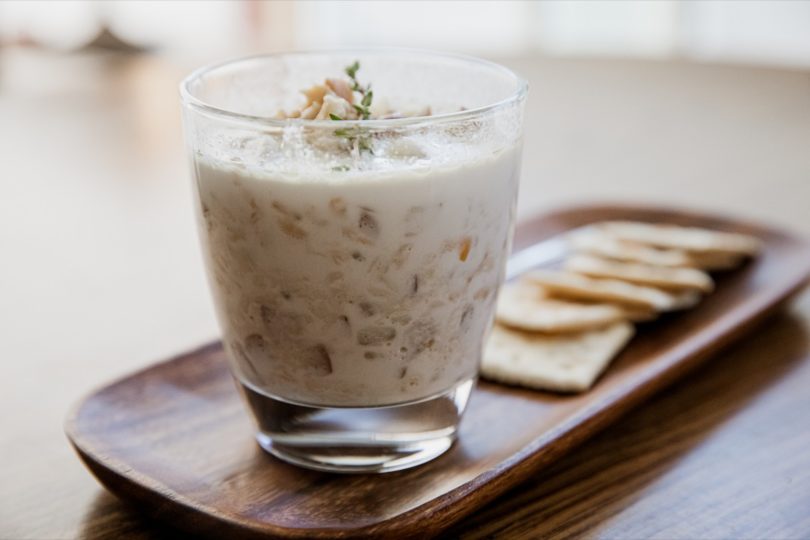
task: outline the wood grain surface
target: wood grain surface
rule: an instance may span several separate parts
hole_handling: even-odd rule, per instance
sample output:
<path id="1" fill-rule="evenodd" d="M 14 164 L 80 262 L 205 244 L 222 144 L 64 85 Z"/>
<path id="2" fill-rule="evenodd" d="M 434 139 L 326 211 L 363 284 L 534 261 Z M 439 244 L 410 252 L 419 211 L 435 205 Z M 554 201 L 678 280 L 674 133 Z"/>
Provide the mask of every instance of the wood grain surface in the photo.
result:
<path id="1" fill-rule="evenodd" d="M 62 425 L 70 406 L 91 390 L 153 362 L 217 338 L 217 330 L 199 254 L 177 104 L 177 81 L 200 63 L 148 55 L 122 55 L 93 51 L 70 54 L 7 46 L 0 49 L 0 248 L 0 324 L 4 355 L 0 399 L 0 539 L 129 539 L 178 538 L 181 533 L 116 499 L 87 472 L 63 436 Z M 774 319 L 596 437 L 457 524 L 447 538 L 807 538 L 809 500 L 810 368 L 810 294 L 804 293 L 787 314 Z M 530 80 L 519 216 L 524 218 L 553 207 L 592 199 L 656 203 L 742 216 L 810 236 L 810 151 L 810 72 L 797 70 L 682 62 L 528 57 L 499 59 Z"/>
<path id="2" fill-rule="evenodd" d="M 741 268 L 718 276 L 717 290 L 691 311 L 670 314 L 640 327 L 638 334 L 591 391 L 575 396 L 528 391 L 482 382 L 472 396 L 456 445 L 441 458 L 416 469 L 384 475 L 335 475 L 302 470 L 265 455 L 252 440 L 252 430 L 241 409 L 220 344 L 215 344 L 179 357 L 122 380 L 86 398 L 68 420 L 67 433 L 85 463 L 108 489 L 180 528 L 209 537 L 366 538 L 433 536 L 543 468 L 656 392 L 706 360 L 711 354 L 749 331 L 805 286 L 810 276 L 810 244 L 759 226 L 692 213 L 633 206 L 581 206 L 559 211 L 526 222 L 516 231 L 516 250 L 569 230 L 598 221 L 622 219 L 697 226 L 756 235 L 765 242 L 761 255 Z"/>

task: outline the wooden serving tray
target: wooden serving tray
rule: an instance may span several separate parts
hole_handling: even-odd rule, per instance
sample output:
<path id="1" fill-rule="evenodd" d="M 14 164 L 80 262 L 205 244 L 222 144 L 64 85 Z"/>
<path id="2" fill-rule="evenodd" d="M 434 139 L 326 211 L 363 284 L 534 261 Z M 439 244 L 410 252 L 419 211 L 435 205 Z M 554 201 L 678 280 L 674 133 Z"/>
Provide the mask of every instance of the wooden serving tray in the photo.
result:
<path id="1" fill-rule="evenodd" d="M 571 396 L 536 392 L 482 382 L 474 392 L 455 446 L 441 458 L 415 469 L 381 475 L 348 476 L 308 471 L 283 463 L 260 450 L 253 438 L 253 427 L 237 396 L 220 344 L 213 344 L 146 369 L 95 392 L 78 405 L 67 421 L 66 431 L 75 449 L 94 475 L 112 492 L 180 528 L 215 538 L 320 538 L 423 537 L 439 533 L 549 463 L 703 361 L 726 344 L 745 333 L 804 287 L 810 275 L 810 244 L 784 233 L 757 225 L 681 211 L 625 206 L 585 206 L 555 212 L 520 225 L 515 242 L 516 252 L 572 228 L 607 219 L 627 219 L 693 225 L 754 234 L 765 240 L 763 256 L 741 268 L 718 276 L 717 290 L 691 311 L 669 315 L 639 328 L 639 333 L 589 393 Z"/>

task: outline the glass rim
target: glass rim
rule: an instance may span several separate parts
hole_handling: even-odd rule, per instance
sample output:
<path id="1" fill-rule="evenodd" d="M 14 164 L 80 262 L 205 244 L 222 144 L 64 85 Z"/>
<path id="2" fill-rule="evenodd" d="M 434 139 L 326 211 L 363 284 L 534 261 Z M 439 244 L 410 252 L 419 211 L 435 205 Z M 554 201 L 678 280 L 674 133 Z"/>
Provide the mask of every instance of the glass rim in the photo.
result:
<path id="1" fill-rule="evenodd" d="M 485 66 L 508 76 L 514 80 L 515 89 L 505 98 L 479 107 L 435 115 L 384 119 L 372 119 L 340 120 L 341 126 L 360 126 L 382 129 L 444 122 L 469 120 L 521 101 L 525 98 L 528 92 L 528 82 L 512 70 L 498 63 L 469 55 L 414 48 L 390 47 L 371 47 L 324 50 L 291 51 L 259 54 L 240 57 L 201 66 L 193 71 L 180 82 L 179 87 L 181 102 L 186 107 L 221 118 L 279 128 L 294 126 L 320 128 L 335 128 L 335 121 L 293 118 L 283 119 L 267 116 L 245 114 L 213 105 L 193 95 L 190 86 L 216 70 L 229 66 L 251 61 L 284 57 L 347 54 L 381 53 L 418 55 L 440 57 Z"/>

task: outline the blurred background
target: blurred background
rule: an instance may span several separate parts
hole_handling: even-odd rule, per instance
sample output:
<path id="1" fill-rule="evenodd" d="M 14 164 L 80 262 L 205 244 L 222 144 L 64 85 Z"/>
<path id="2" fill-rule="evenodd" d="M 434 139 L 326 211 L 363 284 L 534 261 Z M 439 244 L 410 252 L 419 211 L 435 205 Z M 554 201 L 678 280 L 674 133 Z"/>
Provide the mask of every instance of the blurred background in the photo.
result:
<path id="1" fill-rule="evenodd" d="M 806 67 L 810 65 L 810 3 L 799 1 L 671 1 L 467 1 L 284 1 L 234 0 L 222 1 L 106 2 L 58 0 L 37 2 L 5 2 L 0 5 L 0 38 L 7 43 L 35 44 L 65 52 L 93 45 L 111 48 L 138 48 L 181 61 L 209 61 L 236 54 L 258 51 L 388 45 L 437 48 L 483 55 L 512 55 L 529 54 L 621 56 L 656 58 L 672 57 Z"/>
<path id="2" fill-rule="evenodd" d="M 52 524 L 29 537 L 75 536 L 97 488 L 64 443 L 60 426 L 68 407 L 89 389 L 153 361 L 216 338 L 217 332 L 199 255 L 180 122 L 177 84 L 194 67 L 234 56 L 282 50 L 390 45 L 450 50 L 482 56 L 508 65 L 530 81 L 519 217 L 566 203 L 606 200 L 666 203 L 761 219 L 810 236 L 810 2 L 804 1 L 340 1 L 0 1 L 0 329 L 8 358 L 0 386 L 0 425 L 13 427 L 0 440 L 0 454 L 16 466 L 1 472 L 0 499 L 24 501 L 30 492 L 34 516 L 24 522 Z M 44 462 L 27 458 L 34 447 L 64 475 L 32 482 Z M 21 526 L 22 521 L 0 503 L 0 523 Z M 43 490 L 60 502 L 65 513 L 54 513 L 42 500 Z"/>

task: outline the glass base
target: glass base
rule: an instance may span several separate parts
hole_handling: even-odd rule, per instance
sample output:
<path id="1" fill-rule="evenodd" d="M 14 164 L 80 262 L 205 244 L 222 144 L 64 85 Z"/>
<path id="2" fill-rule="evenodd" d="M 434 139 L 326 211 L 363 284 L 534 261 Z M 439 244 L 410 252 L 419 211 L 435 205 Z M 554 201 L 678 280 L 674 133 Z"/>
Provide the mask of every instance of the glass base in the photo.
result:
<path id="1" fill-rule="evenodd" d="M 240 381 L 237 382 L 258 424 L 257 440 L 263 449 L 284 461 L 310 469 L 342 473 L 378 473 L 396 471 L 420 465 L 437 457 L 450 448 L 455 440 L 457 427 L 475 382 L 472 377 L 443 393 L 423 400 L 388 406 L 374 407 L 320 407 L 294 404 L 260 392 Z"/>

